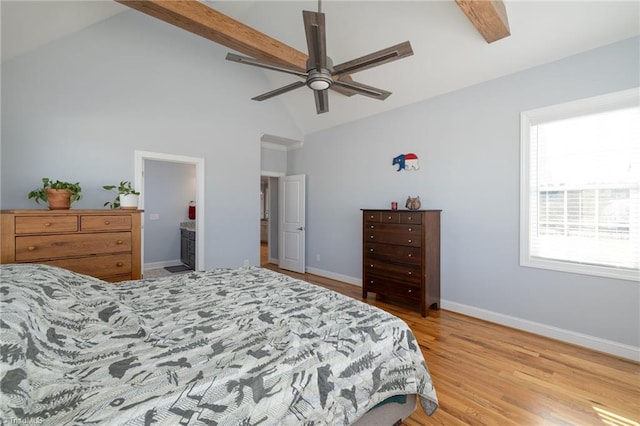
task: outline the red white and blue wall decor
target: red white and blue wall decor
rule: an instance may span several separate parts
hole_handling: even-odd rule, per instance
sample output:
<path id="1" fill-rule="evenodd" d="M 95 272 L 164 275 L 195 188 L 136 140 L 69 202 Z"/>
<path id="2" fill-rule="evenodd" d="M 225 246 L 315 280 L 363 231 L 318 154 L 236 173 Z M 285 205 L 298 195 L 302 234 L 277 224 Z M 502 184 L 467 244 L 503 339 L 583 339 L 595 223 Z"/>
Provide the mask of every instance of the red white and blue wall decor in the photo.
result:
<path id="1" fill-rule="evenodd" d="M 411 170 L 418 170 L 419 168 L 418 156 L 414 153 L 409 153 L 405 154 L 401 154 L 394 158 L 393 157 L 392 165 L 398 165 L 398 172 L 404 169 L 408 171 Z"/>

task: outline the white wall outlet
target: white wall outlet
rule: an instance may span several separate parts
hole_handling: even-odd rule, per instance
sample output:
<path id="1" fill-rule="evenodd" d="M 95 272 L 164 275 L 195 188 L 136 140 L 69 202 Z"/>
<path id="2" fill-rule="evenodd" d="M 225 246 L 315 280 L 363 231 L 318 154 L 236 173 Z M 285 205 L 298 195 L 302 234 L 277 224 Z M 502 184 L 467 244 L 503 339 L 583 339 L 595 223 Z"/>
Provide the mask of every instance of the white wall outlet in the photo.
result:
<path id="1" fill-rule="evenodd" d="M 160 219 L 160 215 L 157 213 L 152 213 L 150 214 L 149 215 L 149 220 L 158 220 Z"/>

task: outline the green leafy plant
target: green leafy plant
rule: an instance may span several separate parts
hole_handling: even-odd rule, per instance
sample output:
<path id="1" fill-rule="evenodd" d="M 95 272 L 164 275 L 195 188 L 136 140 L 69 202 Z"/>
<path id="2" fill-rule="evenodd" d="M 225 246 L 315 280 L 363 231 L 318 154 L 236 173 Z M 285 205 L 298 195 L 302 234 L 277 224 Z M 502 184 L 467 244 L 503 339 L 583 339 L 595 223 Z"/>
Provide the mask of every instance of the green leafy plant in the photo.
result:
<path id="1" fill-rule="evenodd" d="M 116 199 L 112 202 L 106 201 L 103 206 L 108 206 L 113 209 L 120 208 L 120 195 L 140 195 L 132 186 L 131 181 L 122 181 L 117 185 L 107 185 L 103 186 L 103 189 L 113 191 L 117 193 Z"/>
<path id="2" fill-rule="evenodd" d="M 48 178 L 42 178 L 42 186 L 28 193 L 28 198 L 30 199 L 34 198 L 38 204 L 42 201 L 46 202 L 48 199 L 46 189 L 62 189 L 70 191 L 71 195 L 71 203 L 82 199 L 80 182 L 73 183 L 56 180 L 55 182 Z"/>

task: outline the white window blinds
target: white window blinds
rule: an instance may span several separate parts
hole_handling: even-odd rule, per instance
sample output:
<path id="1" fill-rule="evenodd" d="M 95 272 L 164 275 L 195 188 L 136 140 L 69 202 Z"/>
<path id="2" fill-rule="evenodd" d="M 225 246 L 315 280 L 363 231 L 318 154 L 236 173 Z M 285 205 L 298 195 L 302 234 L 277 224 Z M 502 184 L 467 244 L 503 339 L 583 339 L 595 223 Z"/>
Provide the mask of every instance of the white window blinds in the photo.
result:
<path id="1" fill-rule="evenodd" d="M 636 280 L 640 279 L 640 108 L 638 104 L 638 89 L 522 113 L 521 230 L 521 265 Z"/>

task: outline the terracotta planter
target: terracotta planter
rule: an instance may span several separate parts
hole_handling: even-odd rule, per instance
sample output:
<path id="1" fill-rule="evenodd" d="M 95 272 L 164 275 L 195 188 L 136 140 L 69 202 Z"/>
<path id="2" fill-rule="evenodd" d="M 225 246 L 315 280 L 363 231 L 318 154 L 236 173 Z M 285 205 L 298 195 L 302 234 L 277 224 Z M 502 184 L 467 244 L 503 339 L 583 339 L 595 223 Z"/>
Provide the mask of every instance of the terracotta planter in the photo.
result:
<path id="1" fill-rule="evenodd" d="M 49 209 L 54 210 L 61 210 L 70 209 L 71 203 L 71 191 L 64 189 L 46 189 L 47 199 L 49 205 Z"/>
<path id="2" fill-rule="evenodd" d="M 138 200 L 139 196 L 136 194 L 120 194 L 119 196 L 120 204 L 120 208 L 123 209 L 137 209 L 138 205 Z"/>

